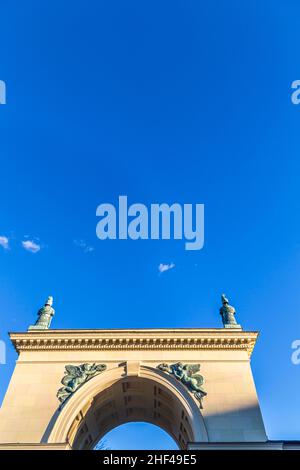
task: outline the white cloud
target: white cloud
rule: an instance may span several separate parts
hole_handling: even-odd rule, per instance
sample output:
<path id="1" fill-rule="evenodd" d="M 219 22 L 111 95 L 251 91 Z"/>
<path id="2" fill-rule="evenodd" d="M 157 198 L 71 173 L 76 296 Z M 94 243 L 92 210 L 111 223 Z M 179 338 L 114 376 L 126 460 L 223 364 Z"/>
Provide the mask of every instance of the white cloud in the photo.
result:
<path id="1" fill-rule="evenodd" d="M 94 247 L 90 246 L 86 246 L 84 249 L 85 254 L 86 253 L 94 251 Z"/>
<path id="2" fill-rule="evenodd" d="M 41 247 L 40 245 L 32 240 L 24 240 L 26 241 L 22 241 L 22 245 L 24 249 L 33 253 L 36 253 L 40 251 Z"/>
<path id="3" fill-rule="evenodd" d="M 83 240 L 74 240 L 74 244 L 83 250 L 84 253 L 90 253 L 90 252 L 94 251 L 94 247 L 89 245 Z"/>
<path id="4" fill-rule="evenodd" d="M 0 246 L 6 250 L 9 249 L 9 239 L 5 236 L 0 236 Z"/>
<path id="5" fill-rule="evenodd" d="M 160 263 L 158 267 L 159 272 L 162 273 L 174 268 L 175 268 L 175 264 L 174 263 L 166 264 Z"/>

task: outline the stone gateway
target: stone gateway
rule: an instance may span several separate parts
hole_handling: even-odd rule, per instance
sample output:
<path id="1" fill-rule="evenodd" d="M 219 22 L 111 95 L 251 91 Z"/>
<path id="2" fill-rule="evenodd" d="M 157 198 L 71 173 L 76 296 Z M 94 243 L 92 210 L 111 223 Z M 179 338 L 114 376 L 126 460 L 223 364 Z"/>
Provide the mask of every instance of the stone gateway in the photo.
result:
<path id="1" fill-rule="evenodd" d="M 250 358 L 258 336 L 256 331 L 244 331 L 233 317 L 234 312 L 224 295 L 222 311 L 223 328 L 205 329 L 136 329 L 96 330 L 48 329 L 53 315 L 52 298 L 46 302 L 46 308 L 39 312 L 38 328 L 31 328 L 26 332 L 11 333 L 10 338 L 19 356 L 0 411 L 0 449 L 92 449 L 105 434 L 117 426 L 128 422 L 141 421 L 148 422 L 160 427 L 173 437 L 180 449 L 204 449 L 283 448 L 284 443 L 272 443 L 267 439 L 251 369 Z"/>

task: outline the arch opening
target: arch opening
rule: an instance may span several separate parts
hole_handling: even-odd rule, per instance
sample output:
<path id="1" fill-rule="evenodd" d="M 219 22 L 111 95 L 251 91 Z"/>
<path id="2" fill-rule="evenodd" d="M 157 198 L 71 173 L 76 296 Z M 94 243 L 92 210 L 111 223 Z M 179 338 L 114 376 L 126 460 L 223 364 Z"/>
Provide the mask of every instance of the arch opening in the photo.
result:
<path id="1" fill-rule="evenodd" d="M 102 440 L 95 446 L 94 450 L 178 450 L 178 446 L 172 437 L 158 426 L 149 423 L 141 422 L 130 422 L 116 427 L 106 434 Z"/>
<path id="2" fill-rule="evenodd" d="M 186 449 L 187 443 L 195 441 L 192 424 L 180 400 L 163 385 L 147 378 L 141 377 L 126 377 L 117 381 L 98 393 L 76 417 L 69 430 L 67 439 L 72 448 L 79 450 L 93 449 L 98 442 L 111 430 L 123 424 L 131 422 L 145 422 L 158 426 L 169 434 L 181 449 Z"/>

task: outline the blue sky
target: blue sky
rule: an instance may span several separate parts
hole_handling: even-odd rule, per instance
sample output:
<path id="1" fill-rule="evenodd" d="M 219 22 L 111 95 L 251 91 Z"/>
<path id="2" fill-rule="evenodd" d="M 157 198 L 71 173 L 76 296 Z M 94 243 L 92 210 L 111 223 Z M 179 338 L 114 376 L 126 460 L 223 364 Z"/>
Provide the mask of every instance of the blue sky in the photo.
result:
<path id="1" fill-rule="evenodd" d="M 9 238 L 9 250 L 0 246 L 0 287 L 1 337 L 7 340 L 7 331 L 23 331 L 35 320 L 37 310 L 49 294 L 54 295 L 56 312 L 53 328 L 220 327 L 220 294 L 224 291 L 237 309 L 237 318 L 244 328 L 261 332 L 252 360 L 252 365 L 268 436 L 272 439 L 300 439 L 300 416 L 299 395 L 300 367 L 291 363 L 291 342 L 300 338 L 299 306 L 300 254 L 299 216 L 300 186 L 299 132 L 300 107 L 291 103 L 291 82 L 300 78 L 299 50 L 300 6 L 298 0 L 204 1 L 127 2 L 79 1 L 50 2 L 3 0 L 1 4 L 0 59 L 0 78 L 7 84 L 7 104 L 0 107 L 0 236 Z M 101 241 L 96 238 L 96 206 L 106 202 L 116 204 L 120 194 L 127 195 L 130 203 L 205 203 L 205 245 L 201 251 L 185 251 L 183 241 L 153 240 L 119 240 Z M 7 365 L 0 365 L 0 391 L 3 396 L 13 369 L 15 354 L 8 343 Z M 36 254 L 21 246 L 24 241 L 33 242 L 41 248 Z M 174 268 L 159 275 L 159 263 L 175 263 Z M 124 446 L 130 441 L 123 432 Z"/>
<path id="2" fill-rule="evenodd" d="M 124 424 L 110 431 L 100 442 L 100 446 L 105 450 L 124 449 L 124 437 L 126 437 L 126 450 L 163 450 L 167 449 L 178 450 L 178 447 L 173 439 L 163 430 L 157 426 L 144 422 L 130 423 Z"/>

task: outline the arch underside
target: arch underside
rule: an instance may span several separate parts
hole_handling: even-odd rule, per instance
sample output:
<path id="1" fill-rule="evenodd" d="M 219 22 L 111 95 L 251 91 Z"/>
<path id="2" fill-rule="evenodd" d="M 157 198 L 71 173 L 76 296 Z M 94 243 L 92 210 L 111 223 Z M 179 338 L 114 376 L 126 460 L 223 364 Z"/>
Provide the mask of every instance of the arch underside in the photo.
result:
<path id="1" fill-rule="evenodd" d="M 73 449 L 91 449 L 110 431 L 117 426 L 130 422 L 147 422 L 160 427 L 170 435 L 181 449 L 185 449 L 188 442 L 194 442 L 194 435 L 191 422 L 180 400 L 162 384 L 150 379 L 141 377 L 125 377 L 112 384 L 95 395 L 83 409 L 78 413 L 69 430 L 67 439 Z"/>

